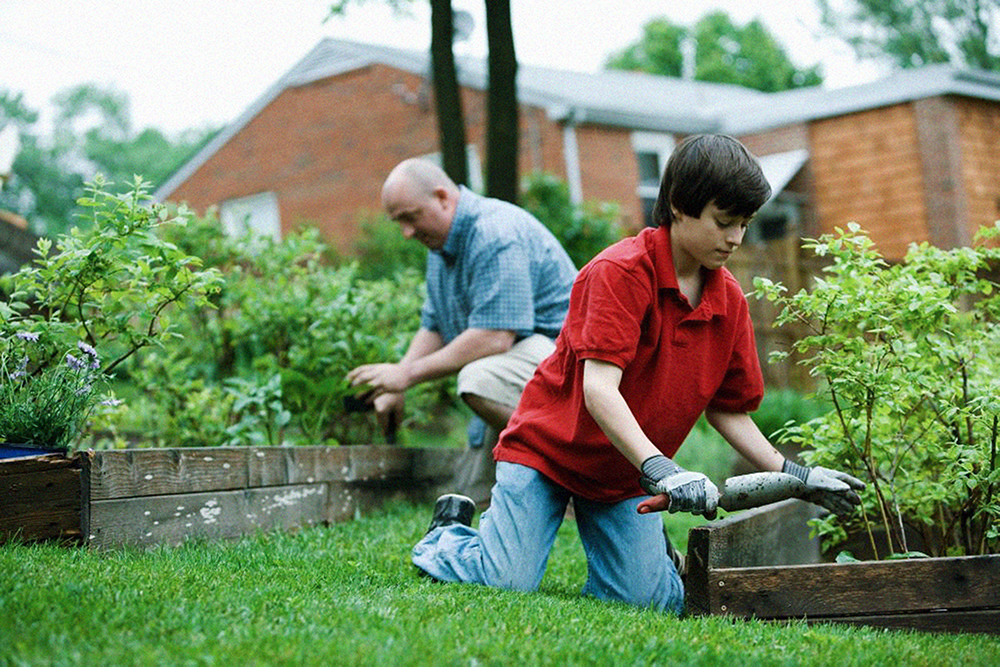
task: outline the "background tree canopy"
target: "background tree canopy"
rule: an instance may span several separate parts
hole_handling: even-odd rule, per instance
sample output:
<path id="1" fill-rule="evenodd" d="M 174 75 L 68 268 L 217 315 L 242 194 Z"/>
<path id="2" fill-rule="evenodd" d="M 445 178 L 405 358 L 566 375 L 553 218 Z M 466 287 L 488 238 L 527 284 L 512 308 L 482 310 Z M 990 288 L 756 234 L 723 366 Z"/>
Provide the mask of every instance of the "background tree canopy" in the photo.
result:
<path id="1" fill-rule="evenodd" d="M 85 84 L 59 92 L 52 101 L 55 113 L 50 127 L 43 129 L 39 113 L 25 106 L 22 94 L 0 90 L 0 128 L 12 122 L 19 131 L 20 149 L 14 162 L 11 179 L 0 192 L 0 207 L 28 219 L 34 232 L 50 236 L 63 233 L 79 222 L 76 218 L 76 201 L 84 192 L 84 184 L 100 172 L 112 183 L 129 184 L 137 173 L 155 187 L 159 185 L 217 132 L 217 128 L 189 129 L 172 138 L 154 128 L 132 131 L 128 95 L 114 89 Z"/>
<path id="2" fill-rule="evenodd" d="M 796 68 L 782 47 L 758 19 L 739 27 L 723 12 L 708 13 L 692 27 L 680 26 L 663 17 L 653 19 L 645 25 L 641 39 L 608 59 L 606 67 L 677 77 L 684 76 L 684 49 L 693 47 L 693 78 L 700 81 L 735 84 L 767 92 L 773 92 L 822 84 L 819 64 L 803 69 Z"/>
<path id="3" fill-rule="evenodd" d="M 1000 0 L 815 0 L 821 11 L 823 24 L 853 47 L 861 58 L 889 59 L 898 68 L 912 68 L 935 63 L 952 63 L 956 65 L 1000 72 Z"/>

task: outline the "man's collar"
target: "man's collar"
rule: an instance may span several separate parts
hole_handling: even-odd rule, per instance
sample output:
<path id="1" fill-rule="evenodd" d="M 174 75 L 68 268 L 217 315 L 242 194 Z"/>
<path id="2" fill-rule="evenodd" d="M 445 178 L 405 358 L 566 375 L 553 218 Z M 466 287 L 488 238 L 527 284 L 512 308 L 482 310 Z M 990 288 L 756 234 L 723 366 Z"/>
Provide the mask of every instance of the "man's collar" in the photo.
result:
<path id="1" fill-rule="evenodd" d="M 442 248 L 438 252 L 447 264 L 451 264 L 462 252 L 469 229 L 474 219 L 473 211 L 476 197 L 475 193 L 460 185 L 458 200 L 448 235 Z"/>

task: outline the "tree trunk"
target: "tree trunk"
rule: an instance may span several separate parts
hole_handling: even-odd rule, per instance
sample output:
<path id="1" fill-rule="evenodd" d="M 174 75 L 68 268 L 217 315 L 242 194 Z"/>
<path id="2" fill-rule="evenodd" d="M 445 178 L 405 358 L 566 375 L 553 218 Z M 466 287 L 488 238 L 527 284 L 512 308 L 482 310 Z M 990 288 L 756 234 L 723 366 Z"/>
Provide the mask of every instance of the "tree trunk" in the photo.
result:
<path id="1" fill-rule="evenodd" d="M 487 195 L 511 202 L 516 202 L 518 193 L 518 108 L 516 86 L 517 66 L 512 29 L 509 0 L 485 0 L 488 49 L 488 108 L 486 187 Z"/>
<path id="2" fill-rule="evenodd" d="M 464 121 L 461 100 L 453 51 L 454 28 L 451 0 L 430 0 L 432 33 L 431 42 L 431 55 L 432 73 L 442 166 L 445 171 L 456 184 L 468 184 L 468 173 Z"/>

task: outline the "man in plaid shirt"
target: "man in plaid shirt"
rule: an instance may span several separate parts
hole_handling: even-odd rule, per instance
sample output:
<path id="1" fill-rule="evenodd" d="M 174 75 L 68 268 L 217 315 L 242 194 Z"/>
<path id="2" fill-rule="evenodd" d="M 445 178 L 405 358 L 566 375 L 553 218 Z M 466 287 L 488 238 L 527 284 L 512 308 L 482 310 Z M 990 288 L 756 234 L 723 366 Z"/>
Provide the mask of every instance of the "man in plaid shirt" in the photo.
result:
<path id="1" fill-rule="evenodd" d="M 401 417 L 406 389 L 420 383 L 457 373 L 457 391 L 478 417 L 469 425 L 471 450 L 458 484 L 467 494 L 485 501 L 493 480 L 492 446 L 513 412 L 522 391 L 540 361 L 554 351 L 554 341 L 565 319 L 576 268 L 556 238 L 533 215 L 510 203 L 481 196 L 453 182 L 441 168 L 423 159 L 408 159 L 393 168 L 382 189 L 382 203 L 389 216 L 399 224 L 405 237 L 417 239 L 429 249 L 426 277 L 428 295 L 421 313 L 421 325 L 399 362 L 363 365 L 347 374 L 353 385 L 368 385 L 372 390 L 370 397 L 383 424 Z"/>

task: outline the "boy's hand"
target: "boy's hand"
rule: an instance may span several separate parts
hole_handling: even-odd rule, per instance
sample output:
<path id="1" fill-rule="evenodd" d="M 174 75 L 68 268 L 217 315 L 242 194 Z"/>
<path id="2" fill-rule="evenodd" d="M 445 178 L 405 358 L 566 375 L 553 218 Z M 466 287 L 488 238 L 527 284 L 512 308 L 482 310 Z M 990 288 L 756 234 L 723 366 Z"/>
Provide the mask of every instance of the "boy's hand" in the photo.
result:
<path id="1" fill-rule="evenodd" d="M 856 491 L 865 489 L 865 483 L 849 474 L 821 467 L 806 467 L 786 459 L 782 468 L 782 472 L 794 475 L 804 482 L 807 488 L 803 499 L 823 507 L 838 515 L 849 514 L 861 501 Z"/>
<path id="2" fill-rule="evenodd" d="M 666 495 L 669 499 L 668 511 L 672 513 L 680 511 L 703 515 L 710 519 L 715 519 L 719 498 L 719 490 L 704 474 L 685 470 L 670 459 L 662 455 L 656 455 L 645 460 L 641 467 L 640 485 L 651 495 Z M 640 512 L 644 513 L 654 509 L 655 503 L 644 502 L 646 508 L 640 507 Z"/>

